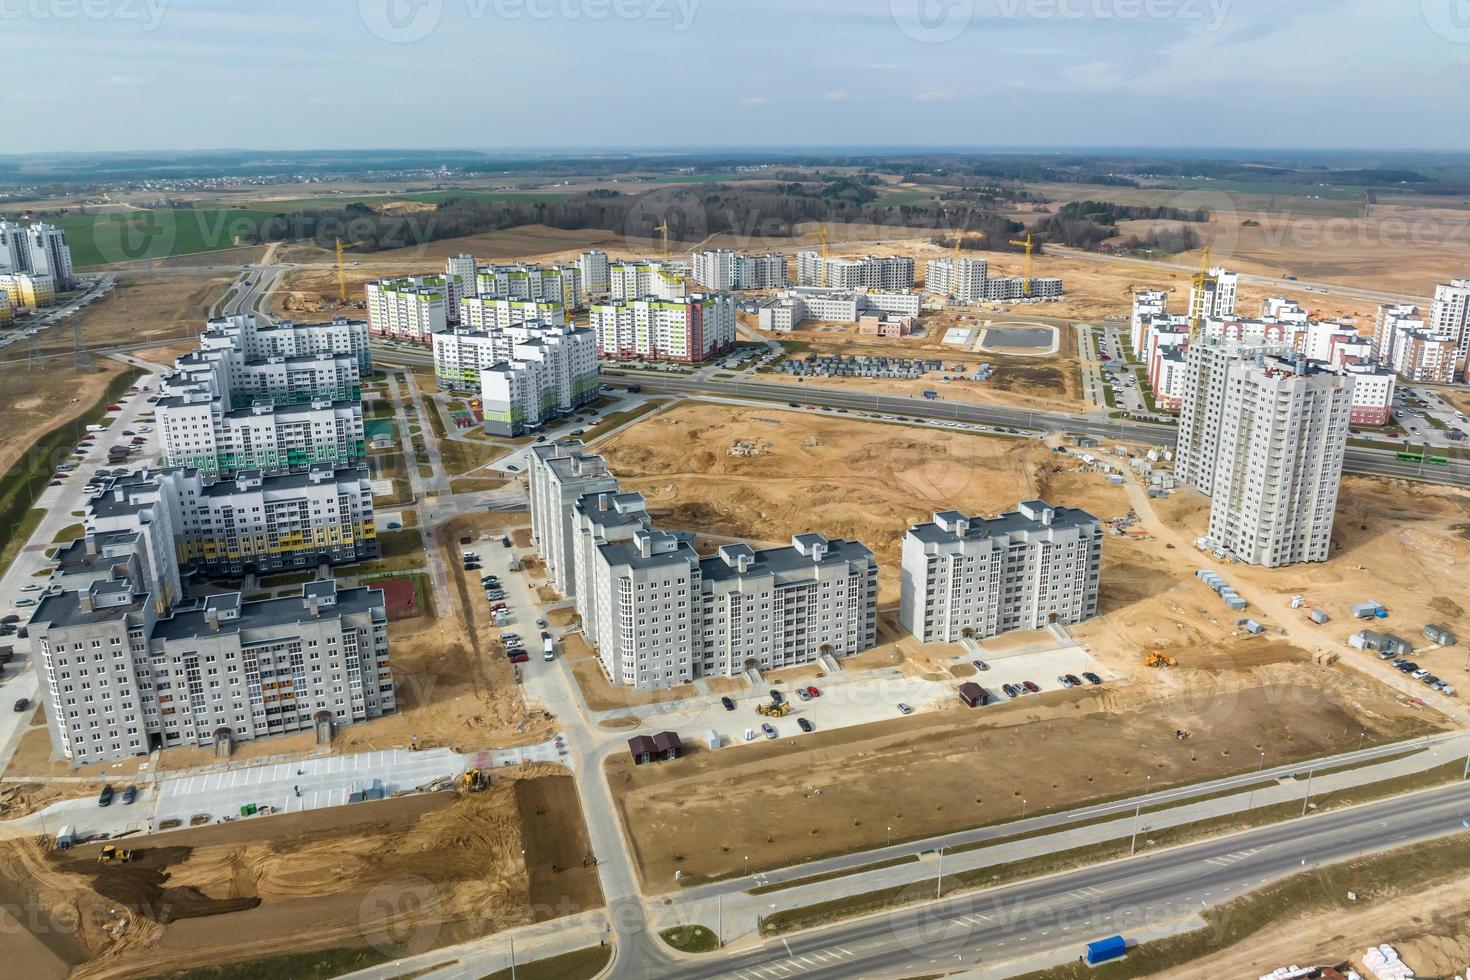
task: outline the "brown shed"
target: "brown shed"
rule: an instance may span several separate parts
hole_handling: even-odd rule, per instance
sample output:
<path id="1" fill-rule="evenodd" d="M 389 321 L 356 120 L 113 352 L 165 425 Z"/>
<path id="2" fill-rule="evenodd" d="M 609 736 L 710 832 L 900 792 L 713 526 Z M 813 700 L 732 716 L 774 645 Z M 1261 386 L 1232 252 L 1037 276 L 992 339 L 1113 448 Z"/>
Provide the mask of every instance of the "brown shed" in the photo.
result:
<path id="1" fill-rule="evenodd" d="M 654 760 L 656 751 L 653 737 L 645 735 L 638 735 L 628 739 L 628 745 L 631 757 L 636 765 L 641 765 Z"/>
<path id="2" fill-rule="evenodd" d="M 980 685 L 973 682 L 966 682 L 959 685 L 958 690 L 959 697 L 970 707 L 983 706 L 988 702 L 988 694 Z"/>
<path id="3" fill-rule="evenodd" d="M 682 742 L 677 733 L 670 731 L 664 731 L 653 736 L 652 741 L 656 751 L 663 760 L 671 760 L 679 758 L 682 754 Z"/>

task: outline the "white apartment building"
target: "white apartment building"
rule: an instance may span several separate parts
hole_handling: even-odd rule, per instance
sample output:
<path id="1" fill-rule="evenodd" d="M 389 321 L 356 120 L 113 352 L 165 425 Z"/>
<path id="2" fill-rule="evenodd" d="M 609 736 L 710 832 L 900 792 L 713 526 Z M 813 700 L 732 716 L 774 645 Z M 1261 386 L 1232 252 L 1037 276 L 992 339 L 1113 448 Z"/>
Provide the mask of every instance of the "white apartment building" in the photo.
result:
<path id="1" fill-rule="evenodd" d="M 981 639 L 1014 630 L 1040 629 L 1052 624 L 1076 624 L 1097 613 L 1103 532 L 1099 520 L 1083 510 L 1052 506 L 1041 500 L 1021 501 L 1016 511 L 990 518 L 968 517 L 955 511 L 936 513 L 932 522 L 910 528 L 903 539 L 899 622 L 921 642 L 957 643 L 966 638 Z"/>
<path id="2" fill-rule="evenodd" d="M 23 274 L 39 277 L 50 277 L 56 290 L 68 290 L 76 285 L 71 253 L 62 230 L 51 224 L 40 222 L 24 225 L 14 222 L 0 221 L 0 274 Z"/>
<path id="3" fill-rule="evenodd" d="M 461 301 L 459 322 L 462 327 L 474 330 L 486 330 L 501 329 L 525 322 L 536 322 L 549 325 L 557 325 L 566 323 L 566 308 L 553 300 L 514 300 L 502 298 L 481 296 L 467 298 Z"/>
<path id="4" fill-rule="evenodd" d="M 577 261 L 581 276 L 585 293 L 601 295 L 610 291 L 609 260 L 607 254 L 600 250 L 589 250 L 581 253 Z"/>
<path id="5" fill-rule="evenodd" d="M 330 322 L 300 324 L 289 321 L 263 323 L 252 314 L 210 319 L 200 339 L 200 350 L 204 352 L 221 349 L 242 351 L 247 363 L 279 358 L 313 357 L 327 355 L 347 355 L 356 359 L 361 374 L 367 374 L 372 368 L 369 328 L 367 322 L 335 316 Z"/>
<path id="6" fill-rule="evenodd" d="M 1192 285 L 1188 313 L 1191 320 L 1212 318 L 1225 319 L 1234 317 L 1239 275 L 1217 266 L 1208 270 L 1201 284 Z"/>
<path id="7" fill-rule="evenodd" d="M 1261 320 L 1288 324 L 1304 328 L 1308 323 L 1310 318 L 1309 312 L 1293 300 L 1283 297 L 1268 297 L 1262 300 Z"/>
<path id="8" fill-rule="evenodd" d="M 479 296 L 478 270 L 479 271 L 477 260 L 471 253 L 461 253 L 447 258 L 446 265 L 445 278 L 454 284 L 454 294 L 461 303 L 464 299 Z"/>
<path id="9" fill-rule="evenodd" d="M 630 360 L 659 360 L 698 363 L 722 352 L 736 343 L 735 306 L 728 294 L 696 294 L 674 300 L 643 299 L 592 305 L 590 312 L 590 326 L 596 332 L 599 356 L 607 359 Z"/>
<path id="10" fill-rule="evenodd" d="M 573 412 L 598 399 L 599 377 L 595 335 L 590 330 L 565 327 L 529 328 L 523 325 L 505 331 L 511 342 L 508 357 L 480 372 L 480 391 L 485 429 L 492 435 L 516 436 Z"/>
<path id="11" fill-rule="evenodd" d="M 275 404 L 264 400 L 245 408 L 229 409 L 206 390 L 197 389 L 160 398 L 156 406 L 164 466 L 193 468 L 209 474 L 227 474 L 242 470 L 261 470 L 272 473 L 305 470 L 317 464 L 356 465 L 366 459 L 361 401 L 318 399 L 308 403 Z"/>
<path id="12" fill-rule="evenodd" d="M 871 312 L 889 313 L 917 318 L 921 309 L 922 297 L 915 293 L 856 292 L 848 290 L 813 287 L 798 287 L 783 292 L 770 302 L 761 307 L 758 313 L 758 324 L 763 331 L 789 332 L 805 320 L 846 323 L 856 323 L 863 314 Z"/>
<path id="13" fill-rule="evenodd" d="M 910 290 L 915 283 L 915 264 L 913 259 L 898 255 L 881 257 L 869 255 L 854 259 L 829 257 L 824 259 L 819 251 L 806 250 L 796 253 L 797 285 L 853 290 L 866 289 L 889 291 Z"/>
<path id="14" fill-rule="evenodd" d="M 1354 377 L 1347 373 L 1333 373 L 1299 355 L 1225 341 L 1204 340 L 1191 345 L 1188 356 L 1189 379 L 1181 414 L 1175 476 L 1212 497 L 1209 532 L 1202 544 L 1249 563 L 1275 567 L 1307 561 L 1323 561 L 1329 556 L 1331 531 L 1351 417 Z"/>
<path id="15" fill-rule="evenodd" d="M 757 255 L 723 249 L 697 251 L 693 257 L 693 279 L 699 284 L 711 290 L 744 290 L 784 288 L 788 283 L 787 261 L 784 256 L 773 253 Z"/>
<path id="16" fill-rule="evenodd" d="M 604 544 L 630 541 L 635 533 L 651 527 L 645 499 L 641 493 L 604 490 L 583 495 L 573 504 L 571 517 L 573 565 L 572 576 L 576 609 L 581 620 L 583 634 L 589 643 L 598 645 L 611 627 L 599 617 L 605 611 L 595 600 L 594 575 L 597 565 L 597 548 Z"/>
<path id="17" fill-rule="evenodd" d="M 609 269 L 610 296 L 613 301 L 632 301 L 651 297 L 662 300 L 678 300 L 689 296 L 687 277 L 688 271 L 682 264 L 648 259 L 635 261 L 623 260 L 612 263 Z"/>
<path id="18" fill-rule="evenodd" d="M 501 299 L 555 303 L 568 310 L 579 309 L 585 304 L 585 297 L 580 269 L 576 266 L 559 264 L 547 267 L 532 264 L 519 263 L 506 265 L 492 265 L 481 268 L 477 274 L 478 296 Z"/>
<path id="19" fill-rule="evenodd" d="M 372 334 L 427 345 L 433 334 L 448 329 L 450 304 L 453 287 L 444 275 L 383 280 L 367 283 L 366 290 L 369 329 Z"/>
<path id="20" fill-rule="evenodd" d="M 1168 292 L 1161 290 L 1145 290 L 1134 293 L 1130 317 L 1130 346 L 1136 356 L 1142 358 L 1145 347 L 1145 331 L 1154 320 L 1169 318 L 1167 307 Z"/>
<path id="21" fill-rule="evenodd" d="M 166 748 L 248 742 L 261 738 L 346 725 L 396 712 L 396 696 L 390 668 L 383 593 L 369 588 L 341 589 L 331 580 L 306 583 L 298 596 L 246 602 L 239 593 L 217 594 L 159 615 L 144 584 L 117 566 L 117 577 L 43 594 L 28 627 L 39 652 L 41 687 L 53 749 L 76 766 L 114 761 Z"/>
<path id="22" fill-rule="evenodd" d="M 926 262 L 924 291 L 929 294 L 947 297 L 960 304 L 974 304 L 985 300 L 987 296 L 988 263 L 985 259 L 957 258 L 930 259 Z"/>
<path id="23" fill-rule="evenodd" d="M 315 354 L 291 357 L 275 356 L 262 360 L 249 360 L 237 349 L 216 348 L 196 351 L 176 359 L 173 373 L 163 378 L 160 389 L 164 395 L 181 395 L 187 392 L 204 391 L 220 401 L 225 410 L 266 402 L 277 404 L 306 403 L 323 399 L 334 401 L 361 401 L 361 369 L 357 360 L 349 354 Z"/>
<path id="24" fill-rule="evenodd" d="M 1449 341 L 1455 345 L 1457 363 L 1456 380 L 1463 380 L 1466 376 L 1466 366 L 1470 356 L 1470 279 L 1454 279 L 1449 283 L 1436 286 L 1428 324 L 1429 335 L 1432 339 Z"/>
<path id="25" fill-rule="evenodd" d="M 578 539 L 573 527 L 573 513 L 576 502 L 587 494 L 618 491 L 618 483 L 608 471 L 603 457 L 586 451 L 582 443 L 572 440 L 533 445 L 527 473 L 533 536 L 547 567 L 548 576 L 562 595 L 573 596 L 576 588 L 576 568 L 575 547 Z"/>

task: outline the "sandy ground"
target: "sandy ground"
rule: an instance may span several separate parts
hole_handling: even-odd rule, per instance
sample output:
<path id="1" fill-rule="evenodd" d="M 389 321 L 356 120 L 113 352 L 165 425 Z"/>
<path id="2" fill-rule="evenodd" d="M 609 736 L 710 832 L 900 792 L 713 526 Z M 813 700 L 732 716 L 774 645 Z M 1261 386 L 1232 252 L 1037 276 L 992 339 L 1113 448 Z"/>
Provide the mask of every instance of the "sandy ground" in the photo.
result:
<path id="1" fill-rule="evenodd" d="M 1446 977 L 1465 974 L 1470 955 L 1470 883 L 1458 881 L 1415 892 L 1412 896 L 1397 895 L 1357 908 L 1295 918 L 1257 933 L 1247 942 L 1167 972 L 1168 980 L 1208 980 L 1212 978 L 1260 976 L 1284 965 L 1335 965 L 1350 960 L 1364 977 L 1363 956 L 1368 948 L 1386 942 L 1394 946 L 1404 962 L 1422 977 Z"/>
<path id="2" fill-rule="evenodd" d="M 12 466 L 34 442 L 37 434 L 81 415 L 101 396 L 110 380 L 127 368 L 119 362 L 100 358 L 94 360 L 94 371 L 77 375 L 70 358 L 48 360 L 42 369 L 27 370 L 23 352 L 17 364 L 0 365 L 0 405 L 5 406 L 0 418 L 0 473 Z"/>
<path id="3" fill-rule="evenodd" d="M 580 864 L 588 846 L 572 780 L 555 767 L 541 766 L 519 771 L 499 770 L 489 790 L 466 796 L 442 793 L 129 839 L 139 856 L 130 865 L 99 865 L 96 845 L 45 854 L 33 840 L 10 842 L 0 849 L 0 889 L 27 899 L 43 920 L 81 924 L 58 939 L 42 928 L 34 930 L 55 961 L 75 966 L 74 977 L 134 976 L 312 948 L 400 943 L 416 952 L 601 905 L 594 870 Z"/>
<path id="4" fill-rule="evenodd" d="M 671 882 L 676 869 L 697 879 L 737 872 L 748 854 L 752 868 L 775 867 L 884 844 L 889 826 L 895 839 L 922 837 L 1019 817 L 1024 800 L 1029 812 L 1074 806 L 1091 799 L 1243 771 L 1266 749 L 1276 761 L 1354 747 L 1360 724 L 1385 737 L 1426 730 L 1428 718 L 1366 683 L 1343 681 L 1328 667 L 1280 663 L 1241 672 L 1195 675 L 1183 693 L 1163 695 L 1146 685 L 1052 692 L 975 714 L 958 706 L 909 718 L 764 743 L 736 744 L 713 753 L 696 747 L 680 761 L 636 768 L 624 754 L 607 763 L 609 781 L 645 881 L 655 884 Z M 1311 705 L 1311 711 L 1280 710 L 1282 704 Z M 1183 742 L 1171 734 L 1180 727 L 1195 734 Z M 1037 746 L 1045 742 L 1045 765 L 1038 765 Z"/>
<path id="5" fill-rule="evenodd" d="M 896 601 L 900 539 L 909 526 L 929 519 L 935 510 L 953 508 L 987 515 L 1014 508 L 1019 500 L 1050 493 L 1056 503 L 1097 507 L 1099 516 L 1116 516 L 1127 510 L 1126 496 L 1097 475 L 1052 474 L 1053 453 L 1037 442 L 969 433 L 932 430 L 777 407 L 754 409 L 690 402 L 649 418 L 606 441 L 599 448 L 626 489 L 643 491 L 659 526 L 781 543 L 805 531 L 863 541 L 880 561 L 880 602 Z M 736 440 L 756 443 L 760 455 L 731 457 L 728 450 Z"/>

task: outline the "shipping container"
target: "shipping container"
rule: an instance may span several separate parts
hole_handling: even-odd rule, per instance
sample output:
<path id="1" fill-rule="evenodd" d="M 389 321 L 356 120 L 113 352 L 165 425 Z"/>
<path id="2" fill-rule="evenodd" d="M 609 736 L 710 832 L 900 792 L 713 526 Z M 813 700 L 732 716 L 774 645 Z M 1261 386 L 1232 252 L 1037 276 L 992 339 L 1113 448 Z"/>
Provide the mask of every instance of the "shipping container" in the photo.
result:
<path id="1" fill-rule="evenodd" d="M 1087 947 L 1086 959 L 1087 965 L 1095 965 L 1125 956 L 1127 946 L 1126 941 L 1120 935 L 1089 943 Z"/>
<path id="2" fill-rule="evenodd" d="M 1330 618 L 1324 610 L 1318 609 L 1313 609 L 1308 617 L 1316 624 L 1326 624 Z"/>
<path id="3" fill-rule="evenodd" d="M 988 703 L 988 693 L 979 685 L 972 682 L 965 682 L 958 687 L 958 694 L 962 701 L 971 707 L 982 706 Z"/>

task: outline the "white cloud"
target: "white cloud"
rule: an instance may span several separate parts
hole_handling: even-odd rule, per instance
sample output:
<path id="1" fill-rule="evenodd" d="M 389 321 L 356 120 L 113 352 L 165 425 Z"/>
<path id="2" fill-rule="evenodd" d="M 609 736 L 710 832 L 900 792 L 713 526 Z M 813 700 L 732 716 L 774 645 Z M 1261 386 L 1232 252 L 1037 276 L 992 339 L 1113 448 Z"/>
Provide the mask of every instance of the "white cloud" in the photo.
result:
<path id="1" fill-rule="evenodd" d="M 925 102 L 934 101 L 945 101 L 953 99 L 954 96 L 948 91 L 941 89 L 929 89 L 918 92 L 914 97 L 915 101 Z"/>
<path id="2" fill-rule="evenodd" d="M 758 106 L 767 104 L 771 101 L 767 97 L 761 96 L 745 97 L 740 100 L 740 105 L 751 106 Z"/>
<path id="3" fill-rule="evenodd" d="M 849 97 L 849 93 L 844 90 L 832 90 L 824 94 L 823 99 L 829 101 L 846 101 Z"/>

